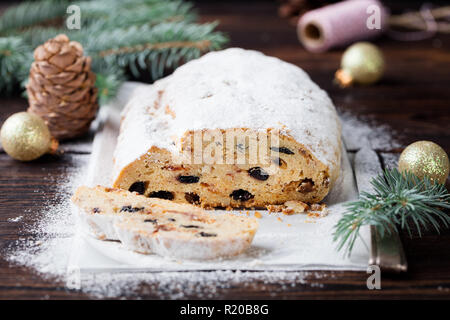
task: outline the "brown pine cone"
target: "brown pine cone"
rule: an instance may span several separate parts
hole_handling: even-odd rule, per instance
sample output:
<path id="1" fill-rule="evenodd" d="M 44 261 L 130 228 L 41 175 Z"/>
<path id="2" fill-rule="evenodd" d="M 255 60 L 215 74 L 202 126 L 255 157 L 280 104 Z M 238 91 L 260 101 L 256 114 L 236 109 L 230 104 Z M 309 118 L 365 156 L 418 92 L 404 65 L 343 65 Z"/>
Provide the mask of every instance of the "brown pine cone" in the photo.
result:
<path id="1" fill-rule="evenodd" d="M 87 132 L 92 121 L 95 117 L 98 109 L 97 92 L 95 85 L 96 76 L 91 70 L 91 58 L 83 55 L 83 49 L 80 43 L 71 40 L 65 35 L 61 34 L 37 47 L 34 52 L 34 61 L 31 67 L 27 89 L 29 104 L 29 111 L 42 117 L 48 125 L 52 135 L 59 140 L 77 137 Z"/>

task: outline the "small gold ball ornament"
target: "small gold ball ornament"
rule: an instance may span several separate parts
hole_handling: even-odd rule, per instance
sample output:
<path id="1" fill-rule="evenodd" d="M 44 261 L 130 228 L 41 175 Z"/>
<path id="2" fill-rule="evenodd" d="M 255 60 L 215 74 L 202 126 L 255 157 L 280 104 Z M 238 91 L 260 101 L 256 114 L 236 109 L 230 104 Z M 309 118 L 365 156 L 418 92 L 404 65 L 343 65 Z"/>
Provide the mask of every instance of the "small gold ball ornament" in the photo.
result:
<path id="1" fill-rule="evenodd" d="M 400 172 L 407 171 L 411 172 L 421 179 L 426 175 L 431 181 L 444 184 L 449 174 L 449 158 L 445 151 L 438 145 L 429 141 L 419 141 L 409 145 L 400 155 L 398 166 Z"/>
<path id="2" fill-rule="evenodd" d="M 38 158 L 47 153 L 53 153 L 57 150 L 58 142 L 51 137 L 49 130 L 43 119 L 36 115 L 26 112 L 20 112 L 12 115 L 2 125 L 0 133 L 0 137 L 3 148 L 8 155 L 17 160 L 24 161 L 30 161 Z"/>
<path id="3" fill-rule="evenodd" d="M 359 42 L 350 46 L 343 54 L 341 62 L 341 68 L 336 72 L 335 77 L 336 81 L 343 87 L 347 87 L 355 83 L 366 85 L 372 84 L 378 81 L 383 76 L 385 64 L 383 55 L 378 47 L 368 42 Z"/>

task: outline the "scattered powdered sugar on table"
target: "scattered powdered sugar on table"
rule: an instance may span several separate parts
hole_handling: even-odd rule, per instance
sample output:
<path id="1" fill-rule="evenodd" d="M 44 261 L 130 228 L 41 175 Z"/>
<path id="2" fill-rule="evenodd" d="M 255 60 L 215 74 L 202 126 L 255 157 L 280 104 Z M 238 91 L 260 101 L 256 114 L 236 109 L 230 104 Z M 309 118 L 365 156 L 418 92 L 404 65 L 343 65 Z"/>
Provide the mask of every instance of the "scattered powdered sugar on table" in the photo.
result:
<path id="1" fill-rule="evenodd" d="M 254 288 L 268 293 L 274 297 L 278 294 L 291 288 L 300 286 L 321 287 L 320 279 L 336 277 L 334 272 L 302 271 L 298 272 L 292 271 L 264 271 L 260 272 L 220 270 L 218 271 L 173 272 L 132 273 L 122 274 L 115 273 L 113 282 L 110 274 L 106 273 L 87 275 L 81 281 L 82 290 L 95 298 L 106 298 L 121 297 L 125 292 L 128 298 L 138 298 L 143 295 L 154 295 L 157 291 L 157 296 L 162 299 L 182 299 L 189 295 L 207 299 L 217 298 L 224 290 L 239 287 L 238 292 L 244 288 L 250 290 Z M 235 293 L 234 298 L 239 297 L 239 292 Z M 272 287 L 277 284 L 277 288 Z"/>
<path id="2" fill-rule="evenodd" d="M 96 298 L 118 298 L 122 297 L 137 298 L 146 294 L 171 299 L 181 299 L 191 295 L 199 298 L 214 298 L 225 292 L 236 287 L 266 289 L 274 296 L 292 287 L 304 286 L 315 287 L 322 287 L 320 279 L 326 277 L 333 277 L 334 272 L 308 271 L 216 271 L 157 272 L 137 273 L 85 273 L 81 275 L 80 291 Z M 21 231 L 33 237 L 22 237 L 1 253 L 10 263 L 31 268 L 43 278 L 66 282 L 68 260 L 74 237 L 76 220 L 72 214 L 70 198 L 76 187 L 84 183 L 88 163 L 79 159 L 74 155 L 75 160 L 62 181 L 60 177 L 47 179 L 55 179 L 59 191 L 55 199 L 48 199 L 47 209 L 39 213 L 28 212 L 39 217 L 37 222 L 31 225 L 24 224 Z M 397 147 L 387 128 L 376 128 L 347 113 L 342 116 L 345 137 L 348 149 L 357 148 L 361 146 L 350 145 L 347 137 L 357 135 L 359 142 L 370 141 L 377 146 L 382 146 L 387 150 Z M 23 216 L 7 220 L 11 223 L 21 222 Z"/>
<path id="3" fill-rule="evenodd" d="M 357 117 L 349 112 L 344 112 L 339 114 L 342 125 L 342 135 L 343 135 L 347 150 L 355 151 L 360 149 L 366 147 L 376 150 L 381 150 L 388 151 L 400 147 L 399 143 L 395 138 L 397 134 L 393 129 L 386 125 L 376 124 L 373 120 L 368 117 L 364 118 L 362 117 Z"/>
<path id="4" fill-rule="evenodd" d="M 19 216 L 14 218 L 10 218 L 6 221 L 11 222 L 20 222 L 23 218 L 23 216 Z"/>
<path id="5" fill-rule="evenodd" d="M 38 218 L 35 223 L 25 224 L 21 227 L 20 233 L 32 234 L 32 237 L 21 237 L 4 252 L 7 260 L 16 264 L 30 267 L 45 278 L 62 278 L 65 274 L 72 241 L 74 234 L 75 217 L 73 217 L 71 207 L 70 198 L 76 187 L 82 184 L 88 163 L 84 158 L 76 156 L 71 156 L 72 166 L 68 167 L 67 172 L 61 177 L 47 177 L 44 179 L 53 181 L 58 187 L 58 192 L 55 198 L 44 200 L 44 206 L 46 209 L 41 212 L 27 212 L 27 214 L 35 214 Z M 21 216 L 9 222 L 18 222 L 24 218 Z"/>

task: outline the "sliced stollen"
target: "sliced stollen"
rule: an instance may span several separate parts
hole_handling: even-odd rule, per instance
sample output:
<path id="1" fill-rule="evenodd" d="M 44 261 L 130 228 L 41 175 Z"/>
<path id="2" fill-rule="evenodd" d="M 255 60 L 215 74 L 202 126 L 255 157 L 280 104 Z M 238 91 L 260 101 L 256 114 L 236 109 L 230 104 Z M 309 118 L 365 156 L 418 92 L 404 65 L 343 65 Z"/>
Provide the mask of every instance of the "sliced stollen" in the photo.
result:
<path id="1" fill-rule="evenodd" d="M 258 224 L 254 219 L 228 214 L 206 217 L 197 217 L 178 212 L 152 213 L 151 218 L 142 216 L 135 218 L 126 218 L 116 221 L 114 225 L 117 235 L 124 246 L 129 249 L 144 254 L 153 253 L 163 256 L 181 259 L 195 259 L 201 260 L 232 256 L 242 253 L 250 246 Z"/>
<path id="2" fill-rule="evenodd" d="M 145 254 L 154 253 L 167 257 L 182 259 L 211 259 L 232 256 L 242 253 L 250 246 L 258 226 L 256 219 L 228 214 L 221 214 L 213 215 L 202 209 L 192 205 L 175 203 L 167 200 L 150 198 L 129 191 L 98 186 L 93 188 L 83 186 L 77 189 L 72 199 L 73 203 L 80 209 L 79 214 L 82 225 L 88 233 L 101 240 L 120 240 L 125 247 L 131 250 Z"/>

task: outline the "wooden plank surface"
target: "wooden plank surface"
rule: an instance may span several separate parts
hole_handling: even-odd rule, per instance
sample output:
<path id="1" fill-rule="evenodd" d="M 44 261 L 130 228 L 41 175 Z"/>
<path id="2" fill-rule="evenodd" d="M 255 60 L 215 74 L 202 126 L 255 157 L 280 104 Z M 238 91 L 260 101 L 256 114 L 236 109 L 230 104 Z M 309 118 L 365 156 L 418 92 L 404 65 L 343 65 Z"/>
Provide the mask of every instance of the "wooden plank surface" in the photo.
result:
<path id="1" fill-rule="evenodd" d="M 450 36 L 442 36 L 414 43 L 402 43 L 385 38 L 379 39 L 378 44 L 386 55 L 387 69 L 385 79 L 377 85 L 343 90 L 333 85 L 332 78 L 339 65 L 342 49 L 320 54 L 307 53 L 298 42 L 294 28 L 278 17 L 275 2 L 241 2 L 201 2 L 197 5 L 202 21 L 220 20 L 219 29 L 228 33 L 231 38 L 231 46 L 260 50 L 300 66 L 310 74 L 311 78 L 330 94 L 340 112 L 348 112 L 363 117 L 368 117 L 376 123 L 390 126 L 403 147 L 416 140 L 432 140 L 439 144 L 450 154 Z M 260 282 L 237 285 L 229 289 L 218 289 L 216 297 L 225 299 L 272 298 L 292 299 L 375 298 L 450 298 L 450 231 L 446 230 L 440 236 L 426 233 L 420 240 L 416 234 L 411 240 L 403 233 L 402 238 L 409 264 L 409 273 L 399 276 L 382 274 L 382 290 L 368 290 L 366 286 L 367 273 L 362 272 L 322 272 L 309 274 L 304 284 L 292 286 L 288 283 L 267 284 Z M 91 148 L 92 133 L 85 138 L 62 144 L 65 153 L 60 157 L 46 156 L 32 163 L 19 163 L 9 158 L 4 152 L 0 150 L 0 251 L 5 252 L 15 245 L 20 230 L 40 217 L 34 213 L 45 206 L 48 200 L 56 199 L 58 192 L 58 182 L 63 180 L 71 170 L 88 161 Z M 65 289 L 64 284 L 44 279 L 30 269 L 14 266 L 0 257 L 0 298 L 40 299 L 45 298 L 71 299 L 86 298 L 83 294 Z M 0 123 L 12 113 L 25 110 L 27 106 L 26 100 L 16 97 L 10 98 L 2 97 L 0 107 Z M 131 298 L 161 298 L 153 284 L 149 283 L 142 286 Z M 402 148 L 394 150 L 377 150 L 386 166 L 393 166 Z M 24 219 L 17 223 L 9 223 L 9 219 L 24 215 Z M 404 3 L 395 6 L 408 8 Z M 202 298 L 194 295 L 187 298 Z"/>

